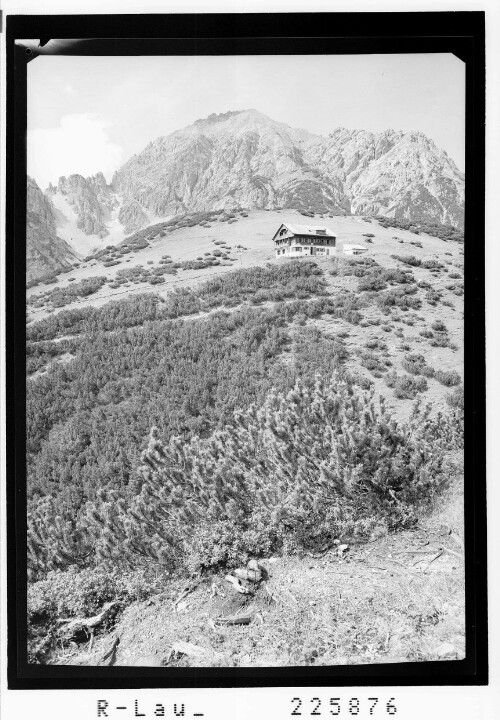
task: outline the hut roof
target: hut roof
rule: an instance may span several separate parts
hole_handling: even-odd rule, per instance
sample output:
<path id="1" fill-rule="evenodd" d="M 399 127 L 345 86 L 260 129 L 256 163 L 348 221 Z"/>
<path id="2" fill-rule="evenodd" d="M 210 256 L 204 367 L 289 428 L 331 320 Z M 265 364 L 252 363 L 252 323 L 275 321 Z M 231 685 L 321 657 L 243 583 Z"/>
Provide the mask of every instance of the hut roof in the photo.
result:
<path id="1" fill-rule="evenodd" d="M 283 227 L 286 227 L 289 231 L 295 235 L 300 235 L 324 237 L 337 237 L 335 233 L 332 230 L 325 226 L 319 226 L 283 223 L 280 227 L 277 232 Z"/>

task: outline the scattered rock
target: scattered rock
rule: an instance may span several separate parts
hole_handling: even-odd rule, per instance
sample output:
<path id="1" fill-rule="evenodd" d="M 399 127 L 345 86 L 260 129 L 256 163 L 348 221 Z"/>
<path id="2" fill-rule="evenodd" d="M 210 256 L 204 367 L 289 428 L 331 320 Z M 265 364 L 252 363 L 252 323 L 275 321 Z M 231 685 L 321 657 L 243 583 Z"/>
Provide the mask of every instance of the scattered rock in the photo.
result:
<path id="1" fill-rule="evenodd" d="M 215 621 L 219 624 L 228 625 L 249 624 L 252 620 L 254 616 L 254 611 L 252 610 L 244 614 L 228 616 L 219 618 Z"/>
<path id="2" fill-rule="evenodd" d="M 231 574 L 225 575 L 225 580 L 231 583 L 236 591 L 241 593 L 248 594 L 252 592 L 257 588 L 259 584 L 267 575 L 266 571 L 260 567 L 256 560 L 253 559 L 248 561 L 246 568 L 238 568 L 234 570 L 232 576 Z"/>
<path id="3" fill-rule="evenodd" d="M 237 568 L 239 569 L 234 570 L 234 575 L 241 580 L 247 580 L 254 583 L 258 583 L 262 578 L 262 573 L 257 565 L 257 569 L 252 568 L 248 567 L 244 569 Z"/>
<path id="4" fill-rule="evenodd" d="M 232 584 L 233 588 L 238 592 L 242 594 L 250 594 L 252 591 L 249 583 L 245 580 L 241 580 L 231 575 L 226 575 L 225 578 L 226 581 Z"/>
<path id="5" fill-rule="evenodd" d="M 257 573 L 261 573 L 261 569 L 259 565 L 255 559 L 252 559 L 248 561 L 247 567 L 249 571 L 252 571 Z"/>

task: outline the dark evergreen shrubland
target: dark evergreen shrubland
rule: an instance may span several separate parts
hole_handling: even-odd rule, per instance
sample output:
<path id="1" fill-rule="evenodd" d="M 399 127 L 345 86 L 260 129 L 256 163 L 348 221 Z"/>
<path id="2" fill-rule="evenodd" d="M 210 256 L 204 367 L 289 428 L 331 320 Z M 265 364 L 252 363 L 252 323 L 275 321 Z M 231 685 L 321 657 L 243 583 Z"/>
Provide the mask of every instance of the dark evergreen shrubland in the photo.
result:
<path id="1" fill-rule="evenodd" d="M 377 291 L 385 289 L 388 285 L 409 284 L 414 282 L 414 277 L 410 271 L 406 271 L 399 269 L 376 267 L 363 275 L 358 282 L 358 290 L 363 291 Z"/>
<path id="2" fill-rule="evenodd" d="M 86 297 L 98 291 L 107 281 L 106 276 L 86 278 L 79 282 L 65 287 L 57 287 L 47 292 L 40 295 L 32 295 L 27 304 L 34 305 L 41 305 L 48 304 L 55 308 L 64 306 L 72 302 L 81 297 Z"/>
<path id="3" fill-rule="evenodd" d="M 446 241 L 454 241 L 462 244 L 464 240 L 464 235 L 462 231 L 453 226 L 440 223 L 422 220 L 408 220 L 401 218 L 393 218 L 382 216 L 378 216 L 374 219 L 383 227 L 388 228 L 388 227 L 401 229 L 416 233 L 424 232 L 428 234 Z"/>
<path id="4" fill-rule="evenodd" d="M 305 298 L 324 293 L 325 282 L 321 271 L 315 262 L 292 261 L 278 266 L 272 265 L 238 270 L 221 276 L 202 284 L 196 292 L 183 288 L 174 290 L 165 298 L 144 294 L 131 299 L 111 302 L 100 308 L 89 307 L 81 310 L 63 311 L 54 316 L 37 322 L 27 328 L 28 341 L 52 340 L 61 334 L 75 334 L 104 331 L 137 326 L 147 320 L 172 319 L 198 312 L 201 308 L 211 308 L 219 306 L 233 306 L 251 299 L 256 304 L 270 300 L 278 301 L 287 298 Z M 116 277 L 119 281 L 139 278 L 144 279 L 152 277 L 151 272 L 140 266 L 119 270 Z M 335 307 L 344 308 L 346 300 L 342 299 Z M 350 309 L 356 309 L 354 299 Z"/>
<path id="5" fill-rule="evenodd" d="M 422 261 L 414 256 L 402 256 L 395 254 L 390 257 L 412 267 L 418 267 L 422 265 Z"/>
<path id="6" fill-rule="evenodd" d="M 85 312 L 73 310 L 31 327 L 30 348 L 44 347 L 45 343 L 36 344 L 36 338 L 79 332 L 80 336 L 47 345 L 51 352 L 58 346 L 75 356 L 68 365 L 53 365 L 45 375 L 28 382 L 27 411 L 29 432 L 27 439 L 30 504 L 41 498 L 54 497 L 59 516 L 72 527 L 79 510 L 87 500 L 94 498 L 98 488 L 116 489 L 126 497 L 137 480 L 137 459 L 152 418 L 168 432 L 180 433 L 187 438 L 196 433 L 203 435 L 228 419 L 234 409 L 263 398 L 270 387 L 289 388 L 297 376 L 312 377 L 315 371 L 331 372 L 349 357 L 344 343 L 306 327 L 293 341 L 285 326 L 299 316 L 314 317 L 327 312 L 357 322 L 359 301 L 352 293 L 341 293 L 337 303 L 328 297 L 314 298 L 307 302 L 277 303 L 272 309 L 262 310 L 245 307 L 232 313 L 220 312 L 198 321 L 178 322 L 163 319 L 167 313 L 173 317 L 196 313 L 201 307 L 199 298 L 186 290 L 170 293 L 166 305 L 155 296 L 142 296 Z M 65 526 L 51 519 L 47 524 L 60 534 Z M 280 361 L 290 348 L 292 363 Z"/>
<path id="7" fill-rule="evenodd" d="M 48 341 L 37 343 L 27 343 L 26 348 L 26 372 L 28 376 L 39 370 L 52 361 L 56 357 L 63 354 L 69 350 L 70 346 L 67 341 L 61 341 L 57 343 Z"/>
<path id="8" fill-rule="evenodd" d="M 47 497 L 33 509 L 29 519 L 29 544 L 31 563 L 41 570 L 71 564 L 111 563 L 115 567 L 139 567 L 156 563 L 165 569 L 198 569 L 241 562 L 245 554 L 306 549 L 337 536 L 367 536 L 375 525 L 382 523 L 388 528 L 404 527 L 416 521 L 420 503 L 426 503 L 446 482 L 446 457 L 451 448 L 460 444 L 459 426 L 454 416 L 430 418 L 430 409 L 416 405 L 409 424 L 398 424 L 387 411 L 381 398 L 376 404 L 372 393 L 362 393 L 335 373 L 328 380 L 317 375 L 312 388 L 297 379 L 291 391 L 270 391 L 262 402 L 234 412 L 230 420 L 206 437 L 194 436 L 188 442 L 176 435 L 165 441 L 154 427 L 142 457 L 137 491 L 126 499 L 116 490 L 99 490 L 95 499 L 86 503 L 73 524 L 58 516 L 59 508 Z"/>
<path id="9" fill-rule="evenodd" d="M 379 264 L 372 258 L 367 256 L 356 258 L 350 258 L 340 257 L 335 261 L 336 265 L 330 272 L 333 275 L 355 276 L 361 278 L 374 272 L 382 272 L 383 270 Z"/>
<path id="10" fill-rule="evenodd" d="M 398 287 L 379 294 L 377 298 L 377 302 L 381 308 L 387 310 L 396 307 L 404 311 L 411 309 L 420 309 L 422 303 L 417 294 L 418 289 L 416 285 L 412 284 Z"/>
<path id="11" fill-rule="evenodd" d="M 375 296 L 342 290 L 328 297 L 322 273 L 314 262 L 293 262 L 229 273 L 194 290 L 177 290 L 165 297 L 142 295 L 96 308 L 63 312 L 28 327 L 28 353 L 32 369 L 47 365 L 47 373 L 28 381 L 28 537 L 30 656 L 34 662 L 42 661 L 52 642 L 54 625 L 60 615 L 90 615 L 110 599 L 143 599 L 166 578 L 233 566 L 253 556 L 314 550 L 332 542 L 335 537 L 362 538 L 411 525 L 448 480 L 448 454 L 461 446 L 463 405 L 457 388 L 449 395 L 450 414 L 431 417 L 430 409 L 417 405 L 408 423 L 398 423 L 372 393 L 372 380 L 346 369 L 349 355 L 346 326 L 337 323 L 332 337 L 308 323 L 308 319 L 327 314 L 356 325 Z M 410 271 L 382 269 L 367 257 L 346 266 L 362 281 L 377 277 L 397 286 L 379 294 L 378 306 L 384 309 L 419 298 Z M 371 338 L 362 353 L 362 363 L 380 376 L 389 363 L 386 343 Z M 402 397 L 414 397 L 426 387 L 424 377 L 385 375 Z M 117 272 L 117 284 L 136 282 L 144 272 L 139 266 Z M 226 305 L 236 308 L 189 320 L 182 318 Z M 413 369 L 425 374 L 423 356 L 406 356 Z M 50 362 L 64 352 L 75 356 L 66 366 Z M 431 336 L 448 338 L 445 330 L 437 329 Z M 265 309 L 253 305 L 272 301 Z M 154 268 L 150 277 L 163 278 Z"/>

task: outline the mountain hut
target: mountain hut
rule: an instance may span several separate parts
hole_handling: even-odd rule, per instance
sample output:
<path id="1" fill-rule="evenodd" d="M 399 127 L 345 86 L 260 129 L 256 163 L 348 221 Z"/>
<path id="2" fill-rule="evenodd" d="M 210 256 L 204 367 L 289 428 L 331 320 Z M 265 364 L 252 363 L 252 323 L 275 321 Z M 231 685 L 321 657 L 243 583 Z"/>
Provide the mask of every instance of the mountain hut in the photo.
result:
<path id="1" fill-rule="evenodd" d="M 273 238 L 276 253 L 276 257 L 301 257 L 314 255 L 321 256 L 336 255 L 336 243 L 337 237 L 335 233 L 327 227 L 284 223 L 278 229 Z"/>

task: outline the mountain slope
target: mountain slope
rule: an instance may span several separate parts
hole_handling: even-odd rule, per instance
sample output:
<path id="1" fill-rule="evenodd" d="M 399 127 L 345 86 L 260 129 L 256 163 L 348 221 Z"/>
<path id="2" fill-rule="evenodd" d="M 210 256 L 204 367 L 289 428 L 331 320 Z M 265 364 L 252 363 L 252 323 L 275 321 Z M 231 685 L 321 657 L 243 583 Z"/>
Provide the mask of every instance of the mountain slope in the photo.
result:
<path id="1" fill-rule="evenodd" d="M 254 110 L 210 116 L 168 136 L 157 139 L 128 161 L 114 176 L 112 186 L 115 191 L 123 196 L 124 208 L 137 202 L 157 215 L 175 214 L 194 210 L 248 208 L 293 208 L 317 213 L 350 214 L 379 214 L 410 219 L 425 219 L 463 225 L 464 178 L 450 158 L 422 133 L 349 131 L 341 127 L 326 138 L 277 122 Z"/>
<path id="2" fill-rule="evenodd" d="M 404 218 L 414 220 L 434 220 L 447 224 L 463 227 L 464 186 L 463 177 L 446 154 L 438 150 L 432 142 L 421 133 L 401 134 L 394 146 L 381 156 L 373 161 L 367 168 L 351 185 L 351 191 L 353 198 L 353 211 L 357 214 L 383 214 L 400 219 Z"/>
<path id="3" fill-rule="evenodd" d="M 120 242 L 127 236 L 151 223 L 167 219 L 147 212 L 141 204 L 132 197 L 125 200 L 120 193 L 116 193 L 107 183 L 103 174 L 99 171 L 96 175 L 85 178 L 78 174 L 73 174 L 68 177 L 60 177 L 56 186 L 49 184 L 46 193 L 55 208 L 58 234 L 78 252 L 85 255 L 97 249 L 102 249 L 104 240 L 109 244 L 114 245 Z"/>
<path id="4" fill-rule="evenodd" d="M 69 204 L 73 207 L 78 218 L 77 227 L 87 234 L 93 234 L 103 238 L 108 233 L 103 222 L 104 208 L 97 196 L 95 185 L 78 174 L 72 174 L 68 178 L 62 177 L 58 181 L 57 191 L 66 197 Z"/>
<path id="5" fill-rule="evenodd" d="M 131 234 L 149 225 L 186 212 L 226 209 L 293 209 L 311 214 L 350 215 L 382 215 L 400 219 L 433 221 L 463 227 L 464 178 L 450 158 L 422 133 L 389 130 L 379 133 L 341 128 L 324 137 L 277 122 L 252 109 L 214 115 L 152 142 L 140 153 L 129 159 L 115 174 L 110 185 L 101 173 L 87 178 L 77 174 L 60 178 L 56 186 L 50 185 L 47 192 L 56 210 L 57 234 L 78 252 L 85 255 L 108 244 L 115 245 Z"/>
<path id="6" fill-rule="evenodd" d="M 307 165 L 291 128 L 254 111 L 243 111 L 208 118 L 149 144 L 142 153 L 133 157 L 114 175 L 113 186 L 116 191 L 143 204 L 157 214 L 174 214 L 191 210 L 197 210 L 244 207 L 253 208 L 293 207 L 307 209 L 313 201 L 318 208 L 338 214 L 348 214 L 350 205 L 340 181 Z"/>
<path id="7" fill-rule="evenodd" d="M 28 177 L 27 184 L 26 244 L 27 280 L 30 281 L 52 272 L 68 269 L 77 258 L 76 253 L 62 238 L 58 237 L 56 229 L 56 211 L 50 199 L 45 195 L 32 178 Z"/>

